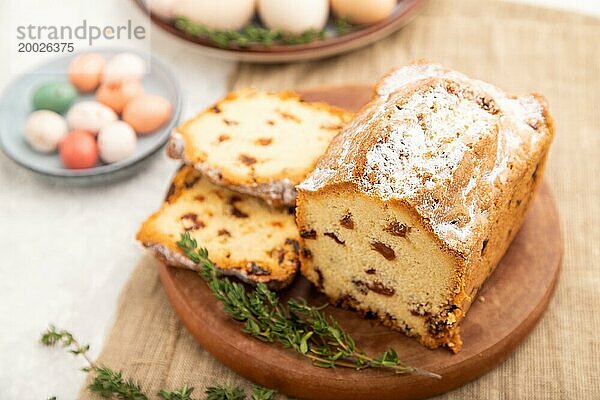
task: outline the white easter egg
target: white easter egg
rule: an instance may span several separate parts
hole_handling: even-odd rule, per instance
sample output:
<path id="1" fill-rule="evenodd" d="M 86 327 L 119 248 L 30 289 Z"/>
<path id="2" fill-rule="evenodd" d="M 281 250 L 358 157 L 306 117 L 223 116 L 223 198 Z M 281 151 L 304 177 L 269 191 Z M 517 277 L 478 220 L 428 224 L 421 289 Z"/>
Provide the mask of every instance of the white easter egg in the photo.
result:
<path id="1" fill-rule="evenodd" d="M 136 133 L 130 125 L 122 121 L 115 121 L 102 128 L 98 135 L 98 147 L 100 158 L 107 163 L 113 163 L 124 160 L 132 155 L 135 150 L 137 139 Z"/>
<path id="2" fill-rule="evenodd" d="M 107 63 L 103 72 L 103 82 L 130 80 L 141 80 L 147 72 L 147 68 L 145 60 L 136 54 L 128 52 L 125 52 L 114 55 Z"/>
<path id="3" fill-rule="evenodd" d="M 250 22 L 255 13 L 255 0 L 175 0 L 173 11 L 174 16 L 182 16 L 187 18 L 194 23 L 218 30 L 239 30 Z"/>
<path id="4" fill-rule="evenodd" d="M 282 30 L 294 34 L 299 34 L 310 29 L 319 30 L 324 28 L 328 19 L 329 9 L 329 2 L 325 0 L 258 0 L 258 12 L 261 20 L 269 28 Z"/>
<path id="5" fill-rule="evenodd" d="M 40 152 L 47 153 L 56 151 L 60 142 L 68 134 L 68 128 L 65 119 L 60 115 L 52 111 L 46 110 L 39 110 L 30 114 L 25 123 L 24 131 L 26 140 L 33 149 Z"/>
<path id="6" fill-rule="evenodd" d="M 83 101 L 73 105 L 68 112 L 66 118 L 70 129 L 79 129 L 87 131 L 93 134 L 97 134 L 103 127 L 118 119 L 117 115 L 113 110 L 101 103 L 94 101 Z"/>

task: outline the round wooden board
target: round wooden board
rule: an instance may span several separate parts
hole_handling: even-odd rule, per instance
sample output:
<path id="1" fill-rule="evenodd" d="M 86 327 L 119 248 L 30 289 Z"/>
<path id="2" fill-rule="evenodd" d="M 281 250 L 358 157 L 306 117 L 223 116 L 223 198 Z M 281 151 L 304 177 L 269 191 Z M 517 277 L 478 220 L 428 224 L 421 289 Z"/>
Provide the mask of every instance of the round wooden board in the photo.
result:
<path id="1" fill-rule="evenodd" d="M 398 352 L 400 358 L 409 364 L 440 374 L 442 378 L 438 380 L 421 376 L 401 376 L 378 370 L 324 369 L 312 366 L 307 359 L 279 345 L 263 343 L 241 332 L 241 324 L 229 319 L 204 282 L 195 272 L 164 266 L 160 266 L 160 276 L 171 303 L 184 324 L 202 346 L 228 367 L 252 381 L 292 397 L 307 399 L 419 399 L 446 392 L 482 375 L 506 358 L 531 331 L 546 308 L 554 290 L 559 274 L 563 249 L 557 210 L 548 185 L 543 182 L 531 205 L 523 225 L 501 262 L 482 288 L 462 324 L 461 333 L 464 345 L 461 352 L 455 355 L 444 349 L 428 350 L 414 340 L 370 320 L 364 320 L 356 313 L 331 307 L 327 309 L 368 353 L 379 353 L 392 347 Z M 362 86 L 324 88 L 302 91 L 305 100 L 322 100 L 355 111 L 369 99 L 371 88 Z M 304 278 L 297 278 L 292 285 L 281 293 L 282 298 L 301 296 L 315 304 L 322 304 L 327 301 Z"/>

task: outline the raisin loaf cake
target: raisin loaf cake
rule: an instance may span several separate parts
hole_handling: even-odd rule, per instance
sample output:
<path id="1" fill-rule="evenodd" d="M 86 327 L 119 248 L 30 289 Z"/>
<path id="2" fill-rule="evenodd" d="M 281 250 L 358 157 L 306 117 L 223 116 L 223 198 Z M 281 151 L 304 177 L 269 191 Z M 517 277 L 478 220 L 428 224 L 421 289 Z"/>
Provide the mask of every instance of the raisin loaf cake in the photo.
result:
<path id="1" fill-rule="evenodd" d="M 263 282 L 273 289 L 280 289 L 291 282 L 299 268 L 298 243 L 298 233 L 293 214 L 286 209 L 274 210 L 258 199 L 250 196 L 239 194 L 214 184 L 191 166 L 185 166 L 176 174 L 163 206 L 143 223 L 136 237 L 146 247 L 150 248 L 161 259 L 169 265 L 198 270 L 198 266 L 186 257 L 176 244 L 182 232 L 186 231 L 203 247 L 207 248 L 210 258 L 224 274 L 235 276 L 248 283 Z"/>
<path id="2" fill-rule="evenodd" d="M 540 95 L 510 96 L 493 86 L 435 64 L 418 63 L 393 70 L 378 83 L 372 99 L 332 143 L 316 168 L 298 188 L 297 222 L 300 230 L 302 273 L 334 301 L 364 312 L 376 313 L 385 324 L 416 338 L 427 347 L 446 346 L 457 353 L 460 349 L 459 323 L 467 311 L 478 289 L 500 260 L 521 225 L 524 214 L 540 180 L 554 131 L 552 119 L 544 100 Z"/>
<path id="3" fill-rule="evenodd" d="M 350 113 L 324 103 L 309 103 L 301 101 L 298 95 L 292 92 L 270 93 L 248 89 L 231 93 L 214 105 L 180 126 L 173 132 L 168 148 L 169 155 L 195 167 L 217 183 L 236 191 L 260 197 L 275 206 L 294 206 L 296 197 L 295 186 L 302 181 L 315 166 L 318 159 L 325 151 L 332 139 L 351 118 Z"/>

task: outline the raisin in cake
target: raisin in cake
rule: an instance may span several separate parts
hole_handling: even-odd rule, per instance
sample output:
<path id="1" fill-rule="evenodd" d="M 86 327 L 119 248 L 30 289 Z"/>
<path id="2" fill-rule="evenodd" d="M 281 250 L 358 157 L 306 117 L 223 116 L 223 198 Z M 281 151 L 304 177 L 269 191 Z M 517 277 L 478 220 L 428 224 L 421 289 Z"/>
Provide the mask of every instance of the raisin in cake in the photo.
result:
<path id="1" fill-rule="evenodd" d="M 270 93 L 253 90 L 245 90 L 230 94 L 191 120 L 186 122 L 174 131 L 168 147 L 169 155 L 195 167 L 219 184 L 227 186 L 236 191 L 260 197 L 275 206 L 294 206 L 296 195 L 295 186 L 303 180 L 314 167 L 318 159 L 324 152 L 333 138 L 351 117 L 350 113 L 323 103 L 309 103 L 301 101 L 298 95 L 292 92 Z"/>
<path id="2" fill-rule="evenodd" d="M 302 272 L 333 300 L 361 311 L 375 313 L 388 325 L 420 340 L 427 347 L 447 346 L 456 353 L 460 348 L 459 323 L 467 311 L 478 289 L 497 264 L 521 225 L 524 214 L 540 180 L 554 129 L 545 101 L 540 95 L 510 96 L 493 86 L 435 64 L 417 63 L 393 71 L 379 82 L 372 99 L 332 143 L 314 171 L 299 187 L 297 217 L 301 239 Z"/>
<path id="3" fill-rule="evenodd" d="M 214 184 L 190 166 L 185 166 L 176 174 L 164 204 L 160 209 L 144 222 L 137 235 L 138 240 L 169 265 L 198 270 L 198 266 L 186 257 L 176 244 L 181 234 L 186 231 L 198 242 L 199 246 L 207 248 L 210 258 L 225 275 L 233 275 L 249 283 L 263 282 L 273 289 L 279 289 L 290 283 L 297 271 L 299 265 L 298 248 L 298 232 L 293 215 L 287 209 L 273 210 L 259 199 L 234 192 Z"/>

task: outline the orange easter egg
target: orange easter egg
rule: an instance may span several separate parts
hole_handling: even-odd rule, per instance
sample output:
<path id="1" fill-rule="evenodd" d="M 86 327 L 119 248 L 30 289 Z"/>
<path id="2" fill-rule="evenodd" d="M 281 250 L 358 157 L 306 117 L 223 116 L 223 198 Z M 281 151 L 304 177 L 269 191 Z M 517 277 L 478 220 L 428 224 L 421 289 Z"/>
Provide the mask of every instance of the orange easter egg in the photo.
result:
<path id="1" fill-rule="evenodd" d="M 117 113 L 121 113 L 128 102 L 139 95 L 143 94 L 144 90 L 142 84 L 136 80 L 126 80 L 124 81 L 111 81 L 101 84 L 96 93 L 96 97 L 97 101 L 109 107 Z"/>
<path id="2" fill-rule="evenodd" d="M 172 105 L 168 100 L 160 96 L 154 95 L 142 95 L 136 97 L 126 104 L 122 116 L 123 120 L 131 125 L 137 133 L 141 135 L 151 133 L 162 126 L 169 121 L 172 115 Z"/>
<path id="3" fill-rule="evenodd" d="M 70 82 L 81 92 L 90 92 L 96 89 L 100 83 L 102 79 L 103 70 L 106 64 L 106 60 L 102 55 L 95 53 L 87 53 L 75 57 L 71 62 L 68 69 L 68 74 Z"/>

